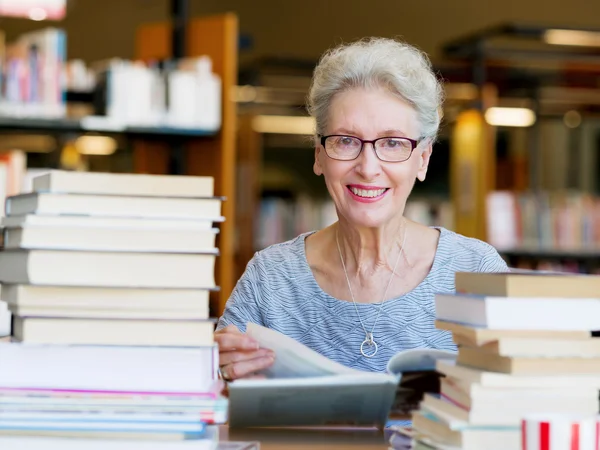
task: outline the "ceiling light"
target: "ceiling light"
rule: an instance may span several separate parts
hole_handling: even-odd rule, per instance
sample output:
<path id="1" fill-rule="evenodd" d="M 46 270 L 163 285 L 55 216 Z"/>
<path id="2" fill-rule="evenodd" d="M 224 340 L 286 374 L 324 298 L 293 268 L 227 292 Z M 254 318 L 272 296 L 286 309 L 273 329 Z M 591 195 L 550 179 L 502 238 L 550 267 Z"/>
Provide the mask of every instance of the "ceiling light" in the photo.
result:
<path id="1" fill-rule="evenodd" d="M 48 15 L 46 11 L 42 8 L 38 7 L 34 7 L 29 10 L 28 14 L 30 19 L 36 21 L 42 21 L 46 19 L 47 19 Z"/>
<path id="2" fill-rule="evenodd" d="M 286 116 L 264 115 L 258 115 L 253 120 L 252 127 L 257 132 L 264 133 L 312 135 L 315 131 L 315 122 L 312 117 L 300 116 Z"/>
<path id="3" fill-rule="evenodd" d="M 495 107 L 491 107 L 485 111 L 485 119 L 487 123 L 493 126 L 520 127 L 527 127 L 533 125 L 536 120 L 536 115 L 532 110 L 527 108 Z"/>
<path id="4" fill-rule="evenodd" d="M 117 150 L 117 143 L 114 138 L 106 136 L 95 136 L 85 135 L 76 139 L 75 143 L 75 147 L 80 154 L 91 155 L 111 155 Z"/>
<path id="5" fill-rule="evenodd" d="M 556 45 L 581 46 L 600 47 L 600 32 L 575 30 L 552 29 L 545 31 L 543 38 L 546 43 Z"/>

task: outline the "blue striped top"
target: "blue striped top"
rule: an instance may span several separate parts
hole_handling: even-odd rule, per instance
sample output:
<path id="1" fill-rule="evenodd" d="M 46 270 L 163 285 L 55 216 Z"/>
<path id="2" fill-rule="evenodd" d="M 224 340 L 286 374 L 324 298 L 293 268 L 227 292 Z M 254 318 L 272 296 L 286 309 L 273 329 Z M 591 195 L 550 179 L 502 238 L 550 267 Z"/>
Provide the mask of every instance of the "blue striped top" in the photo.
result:
<path id="1" fill-rule="evenodd" d="M 449 332 L 436 329 L 434 325 L 435 315 L 434 293 L 455 293 L 454 272 L 500 272 L 509 270 L 505 262 L 493 247 L 482 241 L 460 235 L 444 228 L 439 228 L 440 236 L 432 268 L 424 280 L 413 290 L 399 297 L 385 301 L 374 333 L 375 340 L 380 348 L 374 358 L 366 358 L 360 354 L 360 345 L 365 336 L 352 302 L 337 299 L 324 292 L 317 283 L 307 261 L 304 240 L 310 233 L 303 234 L 289 241 L 271 246 L 255 254 L 236 286 L 217 325 L 217 330 L 231 324 L 245 332 L 246 322 L 253 322 L 278 331 L 297 340 L 312 349 L 337 362 L 356 369 L 379 372 L 385 371 L 388 360 L 399 351 L 415 348 L 457 349 Z M 379 304 L 356 303 L 365 326 L 370 330 L 378 312 Z"/>

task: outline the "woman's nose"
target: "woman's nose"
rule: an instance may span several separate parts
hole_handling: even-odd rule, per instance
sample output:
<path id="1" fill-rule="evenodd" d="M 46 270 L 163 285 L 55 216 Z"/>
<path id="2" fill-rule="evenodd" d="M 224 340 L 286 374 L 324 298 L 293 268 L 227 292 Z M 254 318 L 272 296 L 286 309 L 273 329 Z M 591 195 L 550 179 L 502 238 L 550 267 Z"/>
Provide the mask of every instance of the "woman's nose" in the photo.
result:
<path id="1" fill-rule="evenodd" d="M 376 154 L 374 146 L 372 143 L 364 143 L 361 153 L 357 159 L 357 163 L 356 170 L 367 180 L 375 178 L 380 174 L 381 170 L 381 162 Z"/>

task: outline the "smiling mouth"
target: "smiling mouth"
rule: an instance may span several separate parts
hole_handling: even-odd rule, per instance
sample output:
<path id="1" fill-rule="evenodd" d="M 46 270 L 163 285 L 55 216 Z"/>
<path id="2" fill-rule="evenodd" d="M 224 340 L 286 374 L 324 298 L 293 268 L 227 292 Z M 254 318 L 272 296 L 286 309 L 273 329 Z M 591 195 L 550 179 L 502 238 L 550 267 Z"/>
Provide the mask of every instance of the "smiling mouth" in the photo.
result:
<path id="1" fill-rule="evenodd" d="M 366 198 L 373 198 L 378 197 L 384 194 L 390 188 L 370 189 L 364 189 L 358 188 L 351 186 L 347 186 L 350 191 L 355 195 L 359 197 Z"/>

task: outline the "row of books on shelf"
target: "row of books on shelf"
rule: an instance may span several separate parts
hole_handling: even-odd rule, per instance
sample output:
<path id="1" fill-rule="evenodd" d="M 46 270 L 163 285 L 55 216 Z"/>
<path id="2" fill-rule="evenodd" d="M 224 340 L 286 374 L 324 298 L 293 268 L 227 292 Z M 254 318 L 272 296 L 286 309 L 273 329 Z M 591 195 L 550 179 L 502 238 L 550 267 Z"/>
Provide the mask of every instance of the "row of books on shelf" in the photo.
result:
<path id="1" fill-rule="evenodd" d="M 533 253 L 531 256 L 522 254 L 514 255 L 506 255 L 510 266 L 517 269 L 543 271 L 600 275 L 600 260 L 597 258 L 586 258 L 582 259 L 574 257 L 552 256 L 548 257 Z"/>
<path id="2" fill-rule="evenodd" d="M 594 332 L 600 329 L 600 277 L 594 276 L 532 272 L 510 273 L 459 273 L 455 275 L 456 293 L 435 295 L 436 327 L 451 333 L 458 350 L 455 360 L 438 359 L 434 366 L 440 377 L 438 391 L 424 393 L 417 409 L 412 411 L 412 428 L 397 427 L 389 440 L 394 448 L 405 448 L 407 440 L 412 441 L 413 449 L 512 450 L 561 448 L 594 449 L 600 445 L 599 391 L 600 387 L 600 340 Z M 562 446 L 576 441 L 578 446 Z"/>
<path id="3" fill-rule="evenodd" d="M 118 59 L 97 62 L 88 67 L 80 60 L 69 61 L 66 54 L 67 38 L 64 30 L 51 27 L 23 34 L 12 42 L 5 44 L 4 34 L 0 35 L 0 70 L 0 116 L 55 119 L 64 118 L 67 114 L 66 92 L 70 87 L 77 91 L 87 89 L 94 99 L 91 117 L 86 117 L 82 126 L 94 129 L 118 129 L 128 127 L 167 127 L 197 129 L 208 131 L 217 131 L 221 124 L 221 78 L 212 71 L 212 60 L 207 56 L 183 59 L 175 61 L 147 62 Z"/>
<path id="4" fill-rule="evenodd" d="M 266 197 L 261 200 L 259 213 L 257 217 L 255 243 L 256 249 L 262 249 L 270 245 L 289 240 L 302 233 L 313 231 L 324 228 L 337 221 L 337 215 L 333 201 L 329 199 L 323 199 L 300 195 L 296 198 L 292 199 L 273 197 Z M 446 201 L 432 201 L 424 200 L 409 200 L 406 206 L 405 216 L 410 219 L 429 226 L 442 226 L 451 230 L 453 225 L 451 204 Z"/>
<path id="5" fill-rule="evenodd" d="M 500 250 L 545 251 L 572 253 L 597 253 L 600 249 L 600 198 L 587 193 L 564 191 L 521 192 L 497 191 L 488 195 L 487 202 L 487 241 Z"/>
<path id="6" fill-rule="evenodd" d="M 316 199 L 304 196 L 300 196 L 294 200 L 273 197 L 263 198 L 260 203 L 260 210 L 257 217 L 255 243 L 256 249 L 262 249 L 271 245 L 291 239 L 299 234 L 327 227 L 337 220 L 337 216 L 334 203 L 329 200 Z"/>
<path id="7" fill-rule="evenodd" d="M 218 350 L 213 340 L 214 319 L 209 316 L 209 292 L 218 289 L 213 271 L 218 253 L 216 223 L 221 222 L 221 198 L 213 197 L 214 180 L 210 177 L 165 176 L 52 171 L 34 178 L 31 193 L 8 197 L 3 221 L 4 247 L 0 253 L 0 304 L 12 314 L 9 340 L 0 344 L 1 365 L 11 370 L 0 370 L 0 435 L 15 435 L 25 439 L 35 436 L 80 438 L 76 448 L 86 448 L 85 439 L 117 438 L 131 442 L 121 448 L 137 448 L 134 440 L 157 440 L 159 448 L 174 448 L 190 439 L 198 441 L 198 448 L 213 448 L 218 435 L 209 433 L 210 426 L 227 422 L 228 400 L 221 395 L 222 386 L 218 376 Z M 10 448 L 15 441 L 0 437 L 0 448 Z M 67 444 L 47 441 L 45 448 L 63 448 Z M 13 448 L 41 448 L 28 441 L 27 445 Z"/>
<path id="8" fill-rule="evenodd" d="M 0 100 L 0 115 L 22 117 L 62 118 L 66 113 L 65 91 L 66 37 L 65 31 L 57 28 L 46 28 L 22 34 L 12 42 L 5 42 L 5 34 L 0 31 Z"/>

